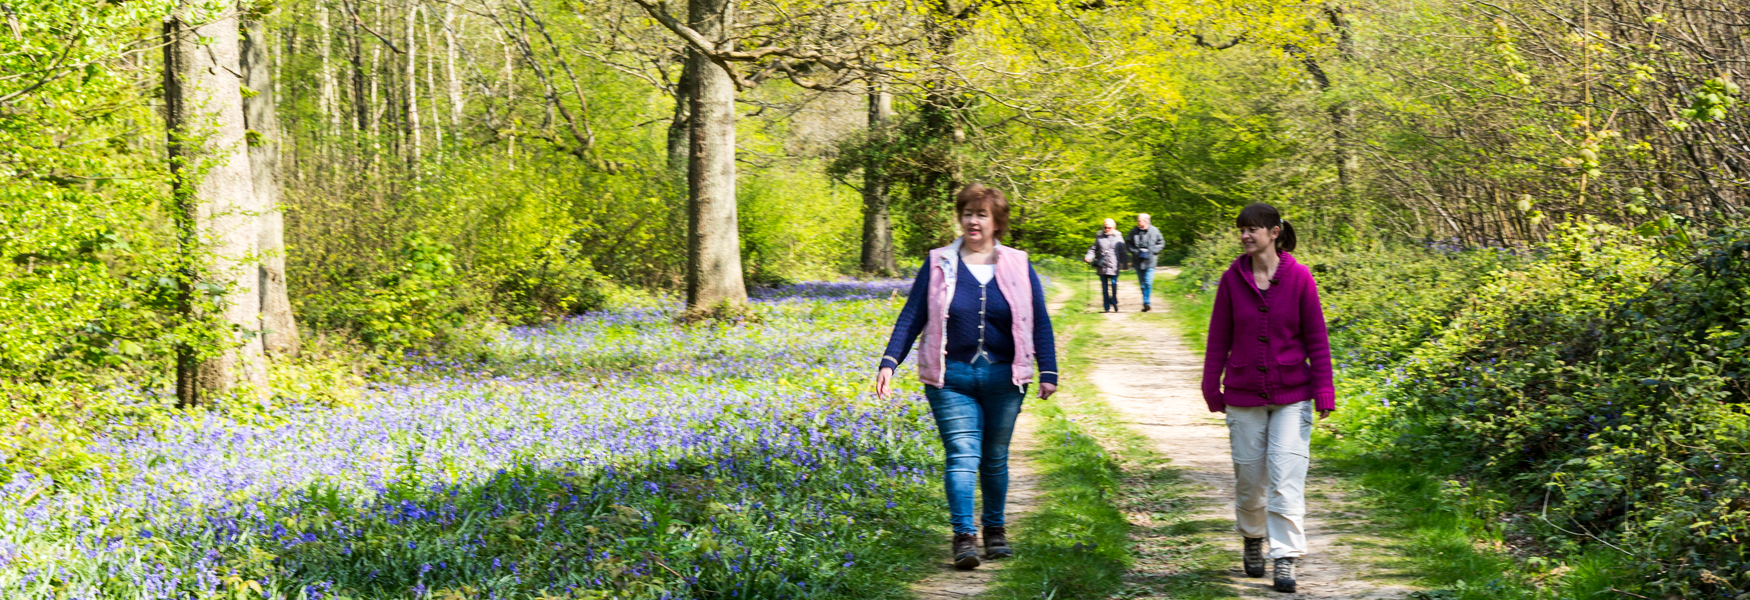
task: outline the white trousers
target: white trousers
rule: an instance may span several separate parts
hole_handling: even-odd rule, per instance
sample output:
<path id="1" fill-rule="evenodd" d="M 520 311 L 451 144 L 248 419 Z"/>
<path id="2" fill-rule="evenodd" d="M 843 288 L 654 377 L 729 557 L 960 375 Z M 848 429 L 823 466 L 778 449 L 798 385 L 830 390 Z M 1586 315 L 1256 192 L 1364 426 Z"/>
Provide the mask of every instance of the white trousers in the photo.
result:
<path id="1" fill-rule="evenodd" d="M 1226 406 L 1226 420 L 1229 430 L 1235 477 L 1236 531 L 1249 538 L 1268 537 L 1268 558 L 1299 557 L 1306 553 L 1306 541 L 1303 529 L 1305 509 L 1304 491 L 1314 410 L 1311 400 L 1293 404 L 1252 407 Z"/>

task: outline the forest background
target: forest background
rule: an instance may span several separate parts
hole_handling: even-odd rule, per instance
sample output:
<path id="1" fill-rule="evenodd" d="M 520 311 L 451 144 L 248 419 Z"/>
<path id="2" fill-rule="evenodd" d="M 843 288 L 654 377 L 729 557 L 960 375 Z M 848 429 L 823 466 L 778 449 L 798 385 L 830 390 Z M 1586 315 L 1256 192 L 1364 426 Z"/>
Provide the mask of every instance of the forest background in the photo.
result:
<path id="1" fill-rule="evenodd" d="M 1168 259 L 1207 279 L 1232 258 L 1225 231 L 1237 207 L 1262 200 L 1286 209 L 1334 303 L 1333 326 L 1350 336 L 1348 365 L 1382 372 L 1385 402 L 1348 426 L 1409 459 L 1439 447 L 1458 470 L 1500 485 L 1507 505 L 1548 499 L 1583 530 L 1552 538 L 1619 547 L 1669 593 L 1745 591 L 1745 406 L 1747 248 L 1743 229 L 1750 128 L 1738 87 L 1750 58 L 1750 10 L 1727 0 L 1648 2 L 1429 0 L 1303 1 L 693 0 L 685 6 L 641 0 L 297 0 L 250 2 L 8 0 L 0 15 L 0 322 L 0 394 L 6 399 L 8 470 L 85 469 L 78 441 L 141 407 L 112 399 L 127 394 L 269 412 L 277 398 L 330 397 L 378 365 L 418 352 L 461 356 L 507 327 L 562 319 L 647 293 L 673 294 L 708 316 L 733 320 L 747 286 L 906 272 L 907 259 L 952 238 L 951 192 L 968 181 L 993 183 L 1015 203 L 1011 244 L 1039 255 L 1079 256 L 1100 220 L 1150 212 L 1169 240 Z M 1463 380 L 1486 362 L 1521 369 L 1512 380 Z"/>

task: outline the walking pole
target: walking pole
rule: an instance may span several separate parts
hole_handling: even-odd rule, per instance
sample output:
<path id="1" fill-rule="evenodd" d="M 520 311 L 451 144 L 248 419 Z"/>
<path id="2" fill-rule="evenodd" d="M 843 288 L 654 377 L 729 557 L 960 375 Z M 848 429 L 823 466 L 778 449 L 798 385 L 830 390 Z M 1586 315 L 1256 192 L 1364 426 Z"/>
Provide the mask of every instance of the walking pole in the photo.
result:
<path id="1" fill-rule="evenodd" d="M 1084 280 L 1085 284 L 1084 289 L 1085 293 L 1084 298 L 1084 312 L 1091 312 L 1091 279 L 1088 272 L 1084 272 Z"/>

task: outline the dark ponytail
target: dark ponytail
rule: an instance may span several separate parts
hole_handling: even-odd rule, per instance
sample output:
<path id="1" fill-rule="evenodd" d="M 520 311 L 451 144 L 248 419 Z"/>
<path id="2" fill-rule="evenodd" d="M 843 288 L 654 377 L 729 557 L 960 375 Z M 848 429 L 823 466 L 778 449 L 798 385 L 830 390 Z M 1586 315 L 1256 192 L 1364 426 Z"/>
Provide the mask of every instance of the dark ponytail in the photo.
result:
<path id="1" fill-rule="evenodd" d="M 1236 227 L 1242 228 L 1251 227 L 1258 227 L 1267 229 L 1281 227 L 1281 232 L 1275 240 L 1277 252 L 1292 252 L 1295 248 L 1297 239 L 1293 226 L 1286 220 L 1282 218 L 1279 211 L 1274 207 L 1265 203 L 1255 203 L 1246 207 L 1241 211 L 1236 219 Z"/>

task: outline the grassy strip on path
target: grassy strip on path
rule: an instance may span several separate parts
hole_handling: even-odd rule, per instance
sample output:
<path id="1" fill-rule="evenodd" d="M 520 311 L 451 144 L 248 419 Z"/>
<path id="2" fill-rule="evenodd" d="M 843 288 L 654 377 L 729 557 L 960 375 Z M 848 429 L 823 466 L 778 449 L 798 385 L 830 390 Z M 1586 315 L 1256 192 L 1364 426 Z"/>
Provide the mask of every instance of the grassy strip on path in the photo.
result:
<path id="1" fill-rule="evenodd" d="M 1521 562 L 1505 551 L 1501 530 L 1484 518 L 1497 499 L 1468 497 L 1448 492 L 1447 474 L 1434 471 L 1428 464 L 1384 458 L 1360 441 L 1340 434 L 1344 427 L 1342 407 L 1354 397 L 1339 370 L 1339 409 L 1329 424 L 1321 422 L 1313 437 L 1313 475 L 1335 479 L 1358 509 L 1369 515 L 1371 534 L 1407 541 L 1407 571 L 1432 590 L 1413 593 L 1411 599 L 1474 600 L 1564 598 L 1593 598 L 1610 590 L 1615 558 L 1591 552 L 1553 572 L 1545 570 L 1539 558 Z M 1160 286 L 1180 333 L 1197 348 L 1205 344 L 1214 292 L 1198 290 L 1192 283 L 1168 280 Z"/>
<path id="2" fill-rule="evenodd" d="M 1027 456 L 1041 477 L 1038 506 L 1013 526 L 1017 556 L 999 577 L 992 598 L 1136 598 L 1136 592 L 1168 588 L 1175 599 L 1227 597 L 1214 582 L 1221 574 L 1201 526 L 1187 519 L 1195 510 L 1177 473 L 1101 399 L 1090 377 L 1095 356 L 1110 343 L 1099 315 L 1090 309 L 1079 264 L 1045 263 L 1039 269 L 1073 294 L 1053 318 L 1062 378 L 1060 391 L 1047 401 L 1028 400 L 1027 416 L 1037 421 L 1038 448 Z M 1144 563 L 1166 559 L 1178 566 L 1170 576 L 1139 579 L 1132 574 L 1139 557 Z M 1143 512 L 1148 521 L 1149 541 L 1138 544 L 1128 513 Z"/>

